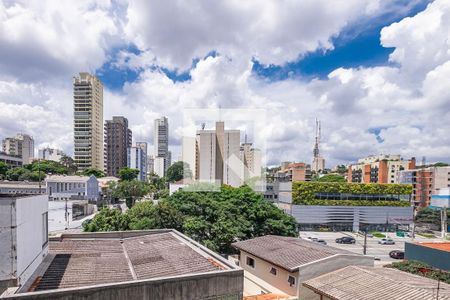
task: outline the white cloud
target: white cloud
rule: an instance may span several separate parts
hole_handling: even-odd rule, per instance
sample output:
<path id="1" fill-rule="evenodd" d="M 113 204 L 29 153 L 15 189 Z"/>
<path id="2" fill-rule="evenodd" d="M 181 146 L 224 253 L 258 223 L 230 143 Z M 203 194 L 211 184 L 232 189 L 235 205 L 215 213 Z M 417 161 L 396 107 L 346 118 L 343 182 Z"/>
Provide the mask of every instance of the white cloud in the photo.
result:
<path id="1" fill-rule="evenodd" d="M 168 2 L 133 0 L 128 7 L 125 31 L 127 37 L 141 49 L 151 51 L 157 58 L 158 64 L 175 69 L 185 70 L 191 66 L 192 59 L 204 57 L 208 53 L 214 50 L 224 55 L 249 59 L 254 56 L 263 64 L 274 64 L 281 65 L 289 61 L 293 61 L 306 52 L 318 49 L 328 50 L 333 48 L 331 38 L 339 33 L 348 24 L 362 17 L 379 13 L 382 6 L 378 5 L 378 1 L 360 0 L 340 0 L 331 2 L 326 0 L 281 1 L 276 0 L 262 1 L 255 0 L 245 1 L 234 0 L 228 1 L 184 1 Z"/>

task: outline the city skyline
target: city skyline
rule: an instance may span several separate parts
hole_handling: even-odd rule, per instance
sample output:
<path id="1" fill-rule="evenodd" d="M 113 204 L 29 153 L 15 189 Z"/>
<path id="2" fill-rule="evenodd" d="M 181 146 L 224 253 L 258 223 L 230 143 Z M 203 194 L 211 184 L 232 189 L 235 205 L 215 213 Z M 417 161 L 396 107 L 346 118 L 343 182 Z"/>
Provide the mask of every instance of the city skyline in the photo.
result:
<path id="1" fill-rule="evenodd" d="M 151 2 L 109 3 L 86 5 L 75 3 L 68 5 L 46 2 L 39 7 L 31 3 L 9 2 L 0 5 L 5 17 L 0 21 L 0 28 L 6 29 L 0 40 L 0 51 L 7 53 L 0 62 L 0 138 L 13 136 L 20 131 L 35 137 L 35 148 L 52 147 L 73 155 L 71 78 L 81 72 L 94 73 L 104 84 L 104 120 L 120 115 L 128 118 L 135 140 L 148 142 L 152 153 L 153 120 L 166 115 L 170 121 L 170 145 L 174 160 L 179 157 L 181 146 L 181 113 L 184 108 L 203 107 L 243 108 L 247 107 L 266 108 L 271 114 L 271 121 L 263 130 L 267 137 L 268 166 L 287 160 L 310 162 L 314 139 L 314 121 L 317 116 L 322 122 L 322 136 L 320 150 L 329 167 L 373 154 L 388 153 L 419 157 L 426 156 L 429 162 L 450 162 L 450 139 L 446 133 L 450 130 L 448 122 L 449 100 L 446 83 L 450 59 L 446 39 L 450 25 L 445 20 L 450 16 L 450 7 L 446 1 L 423 1 L 379 3 L 375 1 L 342 2 L 334 4 L 318 1 L 310 5 L 282 3 L 275 7 L 251 3 L 245 8 L 235 4 L 198 5 L 199 16 L 183 4 L 166 4 L 158 6 Z M 244 20 L 239 28 L 255 28 L 241 32 L 246 42 L 239 40 L 234 33 L 236 18 Z M 168 20 L 163 15 L 169 11 L 186 15 L 182 20 Z M 177 34 L 168 38 L 159 24 L 162 15 L 167 27 Z M 58 45 L 71 42 L 84 45 L 64 48 L 57 54 Z M 63 33 L 57 31 L 50 15 L 60 16 L 57 26 L 64 28 Z M 12 51 L 12 49 L 29 49 L 28 42 L 33 42 L 36 52 Z M 91 39 L 88 46 L 79 41 L 87 36 Z M 263 16 L 266 11 L 272 11 L 265 21 Z M 27 32 L 35 35 L 33 39 L 27 39 Z M 309 14 L 315 14 L 315 20 L 308 18 Z M 254 26 L 265 23 L 271 26 Z M 286 39 L 278 33 L 285 32 Z M 25 23 L 23 16 L 30 16 Z M 223 18 L 211 18 L 215 14 Z"/>

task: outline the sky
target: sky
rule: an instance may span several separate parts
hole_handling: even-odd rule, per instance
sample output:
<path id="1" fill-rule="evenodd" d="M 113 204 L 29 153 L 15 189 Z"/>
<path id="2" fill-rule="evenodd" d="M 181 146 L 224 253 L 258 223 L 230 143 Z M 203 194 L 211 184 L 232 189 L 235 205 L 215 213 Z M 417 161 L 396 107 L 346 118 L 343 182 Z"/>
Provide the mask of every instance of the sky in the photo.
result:
<path id="1" fill-rule="evenodd" d="M 37 148 L 48 146 L 73 154 L 73 117 L 72 78 L 80 72 L 92 72 L 104 83 L 104 120 L 120 114 L 128 118 L 134 141 L 147 141 L 152 149 L 153 119 L 168 116 L 170 131 L 170 145 L 175 161 L 180 156 L 184 124 L 183 117 L 187 109 L 262 109 L 266 111 L 266 125 L 248 129 L 250 141 L 264 140 L 267 164 L 274 165 L 282 161 L 312 161 L 315 118 L 321 119 L 322 130 L 320 149 L 328 167 L 351 162 L 371 154 L 400 154 L 405 158 L 426 156 L 427 162 L 450 161 L 450 0 L 334 0 L 199 1 L 101 0 L 70 1 L 34 0 L 20 1 L 0 0 L 0 139 L 20 132 L 32 134 Z"/>

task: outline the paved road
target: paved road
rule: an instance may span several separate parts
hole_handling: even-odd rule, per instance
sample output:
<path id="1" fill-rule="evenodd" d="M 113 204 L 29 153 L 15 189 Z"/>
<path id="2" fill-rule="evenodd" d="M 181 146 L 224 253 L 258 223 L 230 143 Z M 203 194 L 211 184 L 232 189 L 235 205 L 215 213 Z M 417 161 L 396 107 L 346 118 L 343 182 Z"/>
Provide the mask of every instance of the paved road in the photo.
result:
<path id="1" fill-rule="evenodd" d="M 348 232 L 302 232 L 299 233 L 301 238 L 316 237 L 320 239 L 324 239 L 327 243 L 327 245 L 346 250 L 363 255 L 364 236 Z M 386 235 L 395 241 L 395 245 L 382 245 L 378 244 L 379 238 L 367 238 L 367 255 L 373 256 L 378 258 L 381 260 L 374 263 L 377 265 L 382 265 L 390 263 L 394 261 L 399 261 L 389 257 L 389 252 L 393 250 L 400 250 L 404 251 L 405 245 L 405 241 L 411 242 L 412 238 L 404 238 L 398 237 L 393 233 L 389 233 Z M 351 236 L 355 238 L 356 242 L 355 244 L 337 244 L 334 239 L 345 236 Z M 419 238 L 415 238 L 414 241 L 419 242 L 425 241 L 429 242 L 434 241 L 440 241 L 437 239 Z"/>

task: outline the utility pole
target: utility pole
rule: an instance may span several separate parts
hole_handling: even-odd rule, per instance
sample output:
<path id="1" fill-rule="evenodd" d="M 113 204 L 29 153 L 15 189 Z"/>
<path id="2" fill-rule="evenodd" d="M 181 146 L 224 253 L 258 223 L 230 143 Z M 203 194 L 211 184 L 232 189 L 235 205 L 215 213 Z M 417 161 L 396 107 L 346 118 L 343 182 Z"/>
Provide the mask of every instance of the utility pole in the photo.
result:
<path id="1" fill-rule="evenodd" d="M 367 230 L 366 228 L 364 235 L 364 241 L 363 250 L 363 254 L 366 255 L 367 253 Z"/>
<path id="2" fill-rule="evenodd" d="M 38 172 L 39 188 L 39 194 L 41 194 L 41 177 L 40 162 L 40 158 L 38 158 Z"/>

